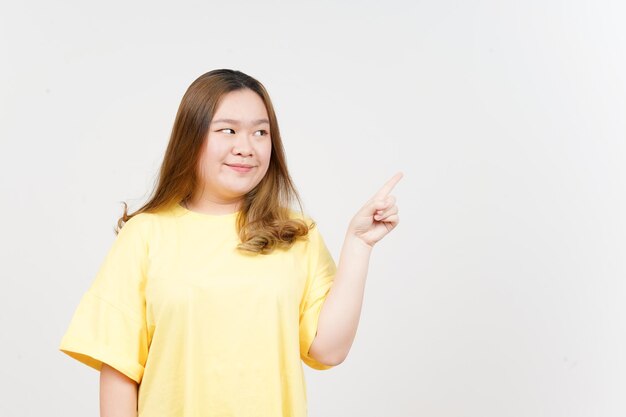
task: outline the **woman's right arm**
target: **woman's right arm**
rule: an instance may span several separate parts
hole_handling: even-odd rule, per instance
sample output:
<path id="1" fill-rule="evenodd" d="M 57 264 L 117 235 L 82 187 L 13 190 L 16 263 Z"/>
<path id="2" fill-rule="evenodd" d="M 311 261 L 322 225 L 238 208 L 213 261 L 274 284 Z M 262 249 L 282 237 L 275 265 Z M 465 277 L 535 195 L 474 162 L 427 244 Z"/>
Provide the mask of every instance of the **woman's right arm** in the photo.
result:
<path id="1" fill-rule="evenodd" d="M 137 417 L 137 401 L 138 385 L 136 382 L 107 364 L 103 363 L 100 375 L 100 417 Z"/>

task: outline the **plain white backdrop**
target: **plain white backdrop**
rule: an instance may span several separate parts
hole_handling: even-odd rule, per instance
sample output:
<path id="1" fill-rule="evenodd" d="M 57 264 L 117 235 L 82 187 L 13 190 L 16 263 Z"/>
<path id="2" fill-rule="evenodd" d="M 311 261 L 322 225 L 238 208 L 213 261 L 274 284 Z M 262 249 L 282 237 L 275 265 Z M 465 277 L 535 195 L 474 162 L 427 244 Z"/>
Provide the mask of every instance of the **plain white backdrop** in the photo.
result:
<path id="1" fill-rule="evenodd" d="M 0 7 L 0 190 L 2 197 L 0 320 L 0 416 L 98 416 L 98 373 L 57 350 L 69 320 L 113 240 L 113 227 L 125 200 L 135 210 L 149 197 L 181 97 L 192 80 L 215 68 L 239 69 L 263 82 L 275 106 L 291 172 L 309 213 L 316 221 L 336 261 L 349 219 L 397 170 L 405 173 L 393 192 L 400 210 L 400 225 L 373 249 L 359 330 L 347 361 L 330 371 L 306 370 L 310 417 L 431 417 L 626 416 L 626 67 L 626 6 L 620 1 L 402 1 L 288 2 L 272 1 L 192 2 L 3 1 Z"/>

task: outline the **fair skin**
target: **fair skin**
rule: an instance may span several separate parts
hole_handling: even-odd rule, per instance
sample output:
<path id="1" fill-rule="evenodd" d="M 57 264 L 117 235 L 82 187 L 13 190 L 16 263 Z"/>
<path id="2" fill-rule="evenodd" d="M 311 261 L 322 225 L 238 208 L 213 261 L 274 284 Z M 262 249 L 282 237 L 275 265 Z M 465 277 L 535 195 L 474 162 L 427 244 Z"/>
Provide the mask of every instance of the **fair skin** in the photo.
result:
<path id="1" fill-rule="evenodd" d="M 271 138 L 264 133 L 269 131 L 269 124 L 257 122 L 268 117 L 261 98 L 250 90 L 238 90 L 224 96 L 212 121 L 200 161 L 200 170 L 204 184 L 203 189 L 186 204 L 190 210 L 217 215 L 231 213 L 239 210 L 243 197 L 259 183 L 268 170 L 271 152 Z M 345 360 L 356 334 L 363 300 L 364 288 L 371 251 L 374 245 L 399 224 L 398 209 L 391 191 L 404 174 L 398 172 L 366 202 L 349 223 L 342 248 L 335 278 L 320 313 L 317 332 L 309 351 L 310 355 L 322 364 L 337 365 Z M 102 417 L 123 417 L 136 416 L 137 384 L 119 372 L 105 365 L 101 377 L 101 409 L 109 412 Z M 249 172 L 239 172 L 231 168 L 230 164 L 242 162 L 245 156 L 245 164 L 253 165 Z M 233 119 L 228 122 L 213 122 L 220 119 Z"/>
<path id="2" fill-rule="evenodd" d="M 222 99 L 212 120 L 206 144 L 201 157 L 200 166 L 204 186 L 200 194 L 187 203 L 189 209 L 212 214 L 225 214 L 239 210 L 244 195 L 251 190 L 261 181 L 269 166 L 271 151 L 271 140 L 269 134 L 269 123 L 258 120 L 267 120 L 267 112 L 261 98 L 248 88 L 229 93 Z M 370 254 L 374 245 L 395 228 L 399 221 L 395 197 L 388 195 L 403 175 L 400 171 L 393 177 L 362 207 L 350 223 L 346 234 L 333 284 L 320 313 L 317 332 L 309 352 L 319 362 L 334 365 L 342 363 L 349 351 L 356 334 L 361 310 Z M 235 172 L 228 164 L 243 162 L 254 165 L 249 172 Z"/>
<path id="3" fill-rule="evenodd" d="M 238 211 L 244 196 L 261 182 L 269 167 L 272 146 L 268 116 L 263 100 L 251 89 L 240 89 L 226 94 L 222 97 L 210 124 L 208 135 L 203 147 L 199 163 L 199 174 L 204 185 L 186 205 L 191 210 L 211 214 L 226 214 Z M 229 165 L 244 163 L 252 166 L 248 172 L 234 169 Z"/>
<path id="4" fill-rule="evenodd" d="M 395 204 L 396 198 L 389 193 L 402 177 L 404 173 L 398 172 L 380 189 L 365 204 L 352 219 L 346 232 L 334 280 L 320 312 L 316 336 L 309 350 L 309 354 L 321 363 L 334 366 L 343 362 L 347 356 L 356 334 L 360 316 L 370 255 L 374 245 L 399 224 L 398 208 Z"/>
<path id="5" fill-rule="evenodd" d="M 253 90 L 243 89 L 228 93 L 223 96 L 212 119 L 201 153 L 199 164 L 199 173 L 204 186 L 192 199 L 186 202 L 187 208 L 191 210 L 209 214 L 221 215 L 238 211 L 244 195 L 258 185 L 268 170 L 271 153 L 271 141 L 267 111 L 261 98 Z M 100 376 L 100 417 L 137 417 L 138 383 L 106 364 L 103 364 Z M 249 170 L 235 170 L 230 165 L 242 163 L 252 166 Z"/>
<path id="6" fill-rule="evenodd" d="M 100 417 L 137 417 L 137 401 L 138 385 L 135 381 L 106 364 L 104 362 L 100 374 Z"/>
<path id="7" fill-rule="evenodd" d="M 267 132 L 270 124 L 258 121 L 268 118 L 262 98 L 248 88 L 232 92 L 224 96 L 212 120 L 207 141 L 200 162 L 204 186 L 202 192 L 186 204 L 188 208 L 196 211 L 213 214 L 231 213 L 238 210 L 245 194 L 250 191 L 261 181 L 269 166 L 271 151 L 271 139 Z M 319 362 L 336 366 L 346 358 L 356 334 L 361 310 L 370 254 L 374 245 L 398 225 L 399 220 L 395 197 L 389 194 L 404 174 L 400 172 L 395 175 L 362 207 L 351 221 L 345 236 L 334 282 L 320 312 L 317 333 L 308 352 Z M 234 172 L 228 164 L 242 161 L 245 156 L 247 163 L 254 166 L 250 171 L 244 173 Z M 227 122 L 222 119 L 232 119 Z"/>

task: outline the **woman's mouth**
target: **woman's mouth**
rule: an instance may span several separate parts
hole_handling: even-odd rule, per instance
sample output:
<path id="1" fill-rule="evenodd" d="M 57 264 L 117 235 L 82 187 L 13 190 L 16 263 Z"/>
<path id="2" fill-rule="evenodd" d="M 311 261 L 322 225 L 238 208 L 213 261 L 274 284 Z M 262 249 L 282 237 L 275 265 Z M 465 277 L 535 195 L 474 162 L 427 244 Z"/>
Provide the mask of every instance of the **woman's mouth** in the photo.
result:
<path id="1" fill-rule="evenodd" d="M 225 164 L 234 170 L 238 172 L 246 173 L 247 172 L 252 171 L 250 170 L 254 167 L 253 166 L 245 164 Z"/>

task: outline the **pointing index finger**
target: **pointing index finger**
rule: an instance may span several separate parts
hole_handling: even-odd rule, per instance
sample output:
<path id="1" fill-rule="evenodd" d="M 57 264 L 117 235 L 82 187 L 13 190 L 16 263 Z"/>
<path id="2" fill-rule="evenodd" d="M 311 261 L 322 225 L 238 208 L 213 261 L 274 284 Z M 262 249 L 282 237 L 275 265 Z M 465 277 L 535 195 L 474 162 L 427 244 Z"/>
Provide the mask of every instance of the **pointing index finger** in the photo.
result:
<path id="1" fill-rule="evenodd" d="M 396 174 L 389 180 L 385 184 L 375 195 L 374 198 L 377 199 L 383 199 L 387 197 L 387 196 L 403 176 L 403 172 L 399 172 Z"/>

